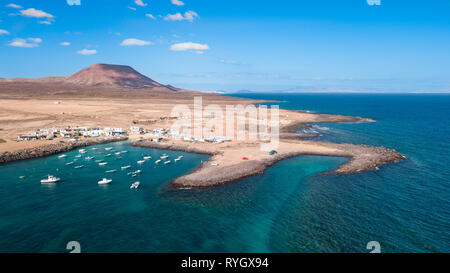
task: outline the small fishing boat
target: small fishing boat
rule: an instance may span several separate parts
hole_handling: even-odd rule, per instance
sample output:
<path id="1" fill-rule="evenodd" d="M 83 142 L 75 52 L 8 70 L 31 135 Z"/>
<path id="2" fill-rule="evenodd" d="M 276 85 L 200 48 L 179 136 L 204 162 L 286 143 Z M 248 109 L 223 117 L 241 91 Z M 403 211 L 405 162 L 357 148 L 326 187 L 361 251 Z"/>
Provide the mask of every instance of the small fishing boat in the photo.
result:
<path id="1" fill-rule="evenodd" d="M 157 160 L 156 159 L 155 164 L 159 164 L 161 161 L 162 160 Z"/>
<path id="2" fill-rule="evenodd" d="M 181 160 L 180 158 L 176 158 L 175 160 L 174 158 L 174 162 L 177 162 Z"/>
<path id="3" fill-rule="evenodd" d="M 128 153 L 128 151 L 124 150 L 125 151 L 121 151 L 121 153 Z"/>
<path id="4" fill-rule="evenodd" d="M 97 160 L 94 162 L 99 163 L 103 161 L 104 160 Z"/>
<path id="5" fill-rule="evenodd" d="M 105 166 L 109 163 L 105 162 L 101 162 L 100 164 L 99 162 L 99 166 Z"/>
<path id="6" fill-rule="evenodd" d="M 171 163 L 170 159 L 169 161 L 165 161 L 164 164 L 164 165 L 171 164 Z"/>
<path id="7" fill-rule="evenodd" d="M 160 157 L 162 160 L 166 159 L 170 156 L 164 155 Z"/>
<path id="8" fill-rule="evenodd" d="M 79 165 L 81 166 L 76 166 L 73 168 L 78 169 L 84 168 L 84 165 Z"/>
<path id="9" fill-rule="evenodd" d="M 105 151 L 110 151 L 114 148 L 112 147 L 107 147 L 109 148 L 105 148 Z"/>
<path id="10" fill-rule="evenodd" d="M 147 160 L 151 159 L 153 157 L 149 156 L 145 156 L 144 159 Z"/>
<path id="11" fill-rule="evenodd" d="M 108 179 L 104 178 L 100 181 L 98 181 L 98 184 L 101 185 L 110 184 L 112 181 L 112 179 Z"/>
<path id="12" fill-rule="evenodd" d="M 76 162 L 70 162 L 65 164 L 68 165 L 66 166 L 72 165 Z"/>
<path id="13" fill-rule="evenodd" d="M 141 160 L 136 162 L 138 163 L 136 164 L 141 164 L 145 163 L 145 160 Z"/>
<path id="14" fill-rule="evenodd" d="M 86 150 L 84 149 L 80 149 L 78 152 L 82 154 L 86 153 Z"/>
<path id="15" fill-rule="evenodd" d="M 51 175 L 48 175 L 47 179 L 45 179 L 41 180 L 41 183 L 56 183 L 60 181 L 61 179 Z"/>
<path id="16" fill-rule="evenodd" d="M 119 157 L 115 158 L 115 160 L 121 160 L 122 158 L 123 157 Z"/>
<path id="17" fill-rule="evenodd" d="M 118 171 L 116 170 L 110 170 L 106 171 L 106 173 L 114 173 Z"/>
<path id="18" fill-rule="evenodd" d="M 131 168 L 131 166 L 129 165 L 128 166 L 124 166 L 120 168 L 123 170 L 125 170 Z"/>
<path id="19" fill-rule="evenodd" d="M 57 157 L 59 158 L 66 158 L 68 156 L 64 154 L 59 156 Z"/>
<path id="20" fill-rule="evenodd" d="M 92 157 L 89 156 L 84 159 L 86 160 L 91 160 L 95 158 L 95 157 L 92 156 Z"/>
<path id="21" fill-rule="evenodd" d="M 95 148 L 95 147 L 90 150 L 98 150 L 98 148 Z"/>
<path id="22" fill-rule="evenodd" d="M 140 182 L 136 182 L 131 185 L 130 189 L 136 189 L 140 186 Z"/>
<path id="23" fill-rule="evenodd" d="M 118 156 L 122 153 L 120 152 L 116 152 L 115 155 Z"/>
<path id="24" fill-rule="evenodd" d="M 83 156 L 80 154 L 76 156 L 74 157 L 76 158 L 81 158 Z"/>

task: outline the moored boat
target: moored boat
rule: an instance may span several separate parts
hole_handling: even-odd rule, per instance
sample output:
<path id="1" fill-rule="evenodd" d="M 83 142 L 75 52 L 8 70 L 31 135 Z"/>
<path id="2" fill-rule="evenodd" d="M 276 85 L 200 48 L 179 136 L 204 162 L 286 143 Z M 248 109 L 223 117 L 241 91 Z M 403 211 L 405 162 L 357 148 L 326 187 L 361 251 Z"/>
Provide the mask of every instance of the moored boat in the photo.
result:
<path id="1" fill-rule="evenodd" d="M 60 181 L 61 179 L 57 177 L 50 175 L 48 175 L 47 179 L 44 179 L 39 182 L 44 183 L 56 183 Z"/>
<path id="2" fill-rule="evenodd" d="M 98 181 L 98 184 L 101 185 L 110 184 L 112 181 L 112 179 L 108 179 L 104 178 L 100 181 Z"/>
<path id="3" fill-rule="evenodd" d="M 132 184 L 130 188 L 132 189 L 136 189 L 140 186 L 140 182 L 136 182 Z"/>

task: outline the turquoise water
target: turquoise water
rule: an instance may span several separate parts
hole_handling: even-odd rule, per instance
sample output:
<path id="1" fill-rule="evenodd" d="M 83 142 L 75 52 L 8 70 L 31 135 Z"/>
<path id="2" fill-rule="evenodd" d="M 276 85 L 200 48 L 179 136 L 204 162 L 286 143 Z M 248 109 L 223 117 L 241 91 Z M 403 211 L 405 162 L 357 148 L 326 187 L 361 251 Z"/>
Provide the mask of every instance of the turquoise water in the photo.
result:
<path id="1" fill-rule="evenodd" d="M 345 162 L 345 158 L 305 156 L 285 160 L 268 169 L 266 173 L 215 188 L 198 190 L 175 190 L 168 184 L 171 180 L 198 167 L 208 156 L 132 147 L 126 142 L 98 146 L 98 151 L 87 148 L 88 154 L 98 157 L 89 163 L 81 159 L 73 165 L 66 166 L 79 151 L 68 152 L 65 160 L 56 156 L 0 165 L 0 252 L 67 252 L 66 245 L 69 241 L 79 241 L 83 252 L 367 252 L 366 245 L 369 241 L 379 241 L 383 252 L 449 252 L 450 239 L 449 140 L 450 96 L 390 95 L 273 95 L 251 94 L 256 98 L 276 99 L 286 101 L 280 107 L 361 116 L 377 119 L 377 123 L 359 124 L 323 124 L 312 129 L 320 131 L 323 140 L 381 145 L 396 149 L 408 156 L 408 160 L 382 167 L 379 171 L 340 176 L 326 172 Z M 135 163 L 147 154 L 155 158 L 166 152 L 172 158 L 182 154 L 185 158 L 176 164 L 155 166 L 154 159 L 140 166 Z M 93 161 L 105 158 L 97 152 L 111 146 L 117 151 L 127 150 L 120 161 L 105 157 L 109 166 L 101 167 Z M 39 181 L 49 173 L 62 177 L 64 181 L 55 185 L 41 185 Z M 112 178 L 114 183 L 104 186 L 96 185 L 102 177 Z M 144 172 L 133 179 L 126 173 L 139 169 Z M 128 189 L 134 181 L 141 181 L 141 187 L 137 190 Z M 122 172 L 119 167 L 132 164 L 133 169 Z M 104 171 L 117 168 L 117 173 L 109 175 Z M 76 170 L 74 166 L 82 164 L 87 167 Z"/>

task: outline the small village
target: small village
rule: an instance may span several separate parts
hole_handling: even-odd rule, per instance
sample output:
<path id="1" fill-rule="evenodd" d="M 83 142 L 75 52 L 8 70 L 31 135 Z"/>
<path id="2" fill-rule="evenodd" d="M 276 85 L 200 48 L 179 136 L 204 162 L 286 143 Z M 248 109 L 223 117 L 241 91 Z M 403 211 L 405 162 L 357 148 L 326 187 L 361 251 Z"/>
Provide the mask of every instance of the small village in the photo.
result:
<path id="1" fill-rule="evenodd" d="M 223 136 L 216 136 L 209 138 L 199 138 L 189 135 L 183 134 L 171 128 L 161 128 L 150 130 L 144 129 L 143 127 L 131 126 L 128 131 L 118 127 L 107 127 L 103 128 L 95 127 L 69 127 L 63 128 L 39 128 L 34 131 L 19 135 L 17 141 L 49 140 L 60 139 L 66 139 L 72 142 L 75 142 L 83 138 L 97 138 L 104 137 L 127 136 L 138 136 L 149 139 L 154 142 L 162 142 L 171 139 L 182 140 L 186 142 L 222 143 L 230 141 L 232 140 Z"/>

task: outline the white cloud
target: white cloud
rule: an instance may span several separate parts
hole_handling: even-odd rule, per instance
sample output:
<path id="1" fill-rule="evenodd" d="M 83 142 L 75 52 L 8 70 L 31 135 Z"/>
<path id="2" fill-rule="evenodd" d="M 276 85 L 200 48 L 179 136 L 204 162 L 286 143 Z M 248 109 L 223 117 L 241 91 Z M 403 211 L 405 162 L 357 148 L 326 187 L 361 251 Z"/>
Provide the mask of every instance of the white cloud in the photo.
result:
<path id="1" fill-rule="evenodd" d="M 171 0 L 172 4 L 179 6 L 183 6 L 184 4 L 182 1 L 178 0 Z"/>
<path id="2" fill-rule="evenodd" d="M 234 60 L 220 59 L 219 62 L 224 64 L 237 65 L 245 65 L 247 64 L 239 61 Z"/>
<path id="3" fill-rule="evenodd" d="M 143 0 L 135 0 L 135 4 L 142 7 L 143 7 L 148 5 L 144 3 Z"/>
<path id="4" fill-rule="evenodd" d="M 127 7 L 131 10 L 137 11 L 136 10 L 136 8 L 134 7 Z"/>
<path id="5" fill-rule="evenodd" d="M 50 21 L 38 21 L 39 24 L 43 24 L 50 25 L 53 23 Z"/>
<path id="6" fill-rule="evenodd" d="M 76 52 L 78 53 L 76 54 L 85 55 L 93 55 L 97 54 L 97 50 L 93 49 L 92 50 L 88 49 L 84 49 Z"/>
<path id="7" fill-rule="evenodd" d="M 69 42 L 63 42 L 59 44 L 62 46 L 69 46 L 72 44 Z"/>
<path id="8" fill-rule="evenodd" d="M 20 12 L 23 16 L 39 18 L 54 18 L 54 16 L 41 10 L 39 10 L 32 8 L 28 8 L 30 9 L 22 10 Z"/>
<path id="9" fill-rule="evenodd" d="M 12 3 L 9 4 L 5 6 L 7 7 L 19 9 L 24 8 L 22 6 Z"/>
<path id="10" fill-rule="evenodd" d="M 206 44 L 202 44 L 190 42 L 184 42 L 186 43 L 181 43 L 173 44 L 170 48 L 170 50 L 175 51 L 184 51 L 193 50 L 202 52 L 204 50 L 208 50 L 209 48 L 210 47 Z"/>
<path id="11" fill-rule="evenodd" d="M 183 15 L 181 13 L 177 13 L 175 14 L 168 14 L 165 18 L 165 20 L 170 21 L 180 21 L 184 19 Z"/>
<path id="12" fill-rule="evenodd" d="M 146 17 L 150 18 L 154 20 L 156 20 L 155 16 L 154 16 L 151 14 L 146 14 Z"/>
<path id="13" fill-rule="evenodd" d="M 188 10 L 190 11 L 185 12 L 184 15 L 184 16 L 180 13 L 172 14 L 168 14 L 164 19 L 167 21 L 179 21 L 186 20 L 192 22 L 193 22 L 196 17 L 198 17 L 198 14 L 194 11 Z"/>
<path id="14" fill-rule="evenodd" d="M 1 29 L 0 30 L 0 35 L 9 35 L 10 33 L 8 31 Z"/>
<path id="15" fill-rule="evenodd" d="M 40 38 L 31 38 L 25 39 L 19 38 L 15 38 L 12 42 L 8 44 L 10 46 L 24 48 L 33 48 L 38 47 L 41 42 L 42 44 L 42 39 Z"/>
<path id="16" fill-rule="evenodd" d="M 141 40 L 133 38 L 128 38 L 130 39 L 126 39 L 119 45 L 124 46 L 144 46 L 151 45 L 154 43 L 147 41 Z"/>

